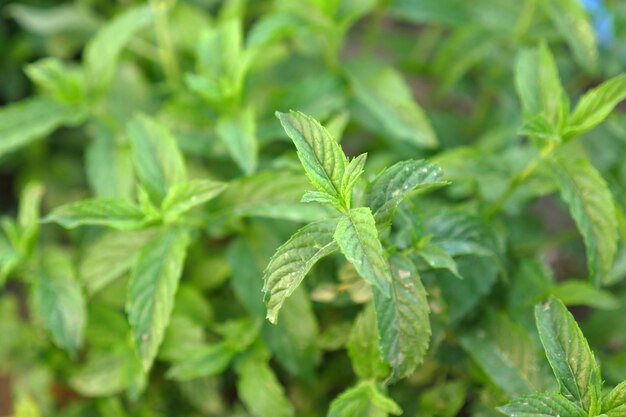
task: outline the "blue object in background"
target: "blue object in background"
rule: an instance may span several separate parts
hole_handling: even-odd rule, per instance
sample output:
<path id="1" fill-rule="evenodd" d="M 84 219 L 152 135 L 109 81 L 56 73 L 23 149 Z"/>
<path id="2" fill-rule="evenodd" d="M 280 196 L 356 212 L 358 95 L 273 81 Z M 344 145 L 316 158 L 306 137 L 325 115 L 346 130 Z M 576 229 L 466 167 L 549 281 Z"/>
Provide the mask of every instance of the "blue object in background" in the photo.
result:
<path id="1" fill-rule="evenodd" d="M 604 0 L 580 0 L 585 9 L 587 10 L 591 18 L 596 34 L 599 46 L 605 48 L 609 47 L 613 44 L 615 39 L 614 22 L 614 17 L 612 12 L 608 9 L 604 3 Z"/>

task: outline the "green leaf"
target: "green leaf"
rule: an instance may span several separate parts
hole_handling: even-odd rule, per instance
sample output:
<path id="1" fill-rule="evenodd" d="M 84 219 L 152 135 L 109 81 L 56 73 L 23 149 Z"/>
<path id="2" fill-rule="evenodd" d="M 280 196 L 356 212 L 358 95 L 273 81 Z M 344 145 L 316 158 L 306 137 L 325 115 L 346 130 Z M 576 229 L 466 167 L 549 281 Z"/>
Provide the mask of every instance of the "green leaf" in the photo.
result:
<path id="1" fill-rule="evenodd" d="M 342 205 L 335 197 L 324 192 L 316 191 L 307 191 L 302 197 L 300 201 L 303 203 L 317 202 L 316 203 L 331 205 L 341 210 Z"/>
<path id="2" fill-rule="evenodd" d="M 510 397 L 530 394 L 543 387 L 543 375 L 539 371 L 539 351 L 534 341 L 523 329 L 506 316 L 492 313 L 478 327 L 472 328 L 461 333 L 460 338 L 461 345 L 466 350 L 494 384 Z"/>
<path id="3" fill-rule="evenodd" d="M 588 15 L 584 8 L 582 3 L 577 0 L 549 0 L 544 3 L 547 8 L 548 14 L 573 52 L 573 56 L 579 65 L 589 73 L 593 73 L 597 70 L 598 64 L 598 57 L 597 42 L 594 29 L 591 23 Z"/>
<path id="4" fill-rule="evenodd" d="M 136 255 L 142 247 L 155 237 L 156 230 L 149 229 L 135 232 L 110 232 L 104 235 L 93 244 L 87 247 L 82 257 L 79 269 L 79 275 L 89 294 L 95 294 L 116 279 L 120 277 L 131 269 Z"/>
<path id="5" fill-rule="evenodd" d="M 307 176 L 313 185 L 319 190 L 333 196 L 340 197 L 341 183 L 347 164 L 347 160 L 340 146 L 322 125 L 314 119 L 299 112 L 292 111 L 288 114 L 277 112 L 276 114 L 285 130 L 296 146 L 300 160 Z"/>
<path id="6" fill-rule="evenodd" d="M 0 157 L 27 145 L 50 134 L 60 126 L 67 124 L 74 125 L 84 116 L 74 108 L 69 107 L 47 98 L 39 97 L 34 97 L 0 108 Z"/>
<path id="7" fill-rule="evenodd" d="M 133 150 L 134 163 L 137 174 L 146 190 L 155 203 L 161 203 L 170 187 L 186 181 L 186 171 L 183 157 L 174 138 L 164 126 L 146 116 L 138 116 L 128 124 L 127 131 L 130 138 Z"/>
<path id="8" fill-rule="evenodd" d="M 372 285 L 380 289 L 385 298 L 390 296 L 390 285 L 392 280 L 389 269 L 389 265 L 380 242 L 374 218 L 369 208 L 364 207 L 350 210 L 348 214 L 341 218 L 334 234 L 334 238 L 349 262 L 353 264 L 359 274 Z"/>
<path id="9" fill-rule="evenodd" d="M 193 180 L 176 184 L 169 189 L 162 203 L 162 210 L 168 218 L 176 218 L 187 211 L 196 206 L 201 205 L 214 198 L 226 188 L 226 183 L 209 180 Z"/>
<path id="10" fill-rule="evenodd" d="M 391 297 L 386 297 L 379 292 L 377 288 L 373 288 L 374 300 L 380 338 L 380 342 L 383 355 L 393 369 L 393 379 L 396 380 L 410 375 L 423 360 L 429 346 L 431 331 L 429 316 L 430 310 L 424 288 L 416 268 L 409 259 L 394 256 L 391 260 Z"/>
<path id="11" fill-rule="evenodd" d="M 499 411 L 511 417 L 586 417 L 587 413 L 577 405 L 571 402 L 560 394 L 556 393 L 539 393 L 517 399 L 504 406 L 498 408 Z"/>
<path id="12" fill-rule="evenodd" d="M 410 192 L 418 190 L 423 190 L 447 184 L 442 180 L 443 172 L 441 168 L 434 164 L 429 163 L 423 160 L 406 160 L 395 164 L 381 172 L 374 180 L 367 194 L 367 203 L 374 214 L 377 224 L 389 225 L 399 204 L 408 196 Z"/>
<path id="13" fill-rule="evenodd" d="M 626 416 L 626 381 L 624 381 L 621 383 L 611 391 L 605 395 L 602 401 L 602 413 L 605 414 L 609 417 L 622 417 Z"/>
<path id="14" fill-rule="evenodd" d="M 75 271 L 69 257 L 58 250 L 49 248 L 43 260 L 43 266 L 35 281 L 34 295 L 36 310 L 45 327 L 51 335 L 55 344 L 66 350 L 73 356 L 82 345 L 86 320 L 86 308 L 82 290 L 75 276 Z"/>
<path id="15" fill-rule="evenodd" d="M 403 412 L 398 405 L 391 399 L 380 392 L 373 382 L 364 382 L 345 391 L 331 402 L 329 411 L 327 417 L 386 417 L 390 414 L 399 415 Z"/>
<path id="16" fill-rule="evenodd" d="M 370 304 L 357 316 L 352 326 L 347 344 L 347 349 L 356 375 L 361 379 L 377 379 L 384 378 L 388 372 L 388 367 L 382 357 L 379 342 L 380 342 L 377 328 L 375 311 Z"/>
<path id="17" fill-rule="evenodd" d="M 116 134 L 103 126 L 95 125 L 93 140 L 87 145 L 85 156 L 86 173 L 88 182 L 93 193 L 97 197 L 125 197 L 130 198 L 134 195 L 135 179 L 132 150 L 127 144 L 126 138 L 116 136 Z"/>
<path id="18" fill-rule="evenodd" d="M 409 87 L 401 74 L 391 67 L 372 69 L 371 65 L 360 64 L 350 65 L 348 69 L 348 76 L 353 89 L 356 101 L 364 110 L 365 114 L 360 117 L 364 124 L 384 136 L 397 141 L 406 142 L 417 147 L 434 148 L 439 144 L 435 133 L 423 110 L 413 98 Z"/>
<path id="19" fill-rule="evenodd" d="M 560 301 L 552 298 L 544 304 L 536 305 L 535 310 L 535 316 L 540 337 L 550 364 L 559 383 L 560 391 L 567 399 L 576 403 L 587 411 L 594 409 L 593 398 L 600 390 L 601 381 L 598 366 L 586 340 L 572 315 Z"/>
<path id="20" fill-rule="evenodd" d="M 238 368 L 239 377 L 237 381 L 237 392 L 241 400 L 252 415 L 256 417 L 293 417 L 295 414 L 295 410 L 287 398 L 283 388 L 269 365 L 265 362 L 255 358 L 251 357 L 243 361 Z"/>
<path id="21" fill-rule="evenodd" d="M 462 278 L 459 273 L 457 263 L 448 253 L 438 246 L 432 243 L 428 243 L 418 248 L 416 254 L 426 262 L 431 268 L 438 269 L 446 269 L 456 276 Z"/>
<path id="22" fill-rule="evenodd" d="M 606 183 L 600 174 L 587 159 L 582 157 L 575 159 L 562 155 L 556 155 L 550 160 L 552 172 L 555 177 L 564 201 L 568 204 L 570 213 L 583 237 L 587 253 L 587 261 L 590 275 L 596 284 L 600 283 L 611 267 L 617 248 L 617 222 L 612 195 Z"/>
<path id="23" fill-rule="evenodd" d="M 572 138 L 580 135 L 590 130 L 605 120 L 617 105 L 626 98 L 626 74 L 622 74 L 606 81 L 585 93 L 580 99 L 575 109 L 570 118 L 564 133 L 565 138 Z"/>
<path id="24" fill-rule="evenodd" d="M 288 172 L 265 171 L 260 173 L 238 179 L 229 183 L 228 187 L 216 200 L 212 211 L 218 216 L 253 216 L 286 219 L 297 221 L 303 221 L 320 220 L 328 217 L 328 212 L 324 209 L 314 205 L 300 204 L 300 200 L 303 192 L 311 187 L 305 175 L 298 175 Z"/>
<path id="25" fill-rule="evenodd" d="M 137 359 L 132 351 L 123 351 L 107 352 L 101 356 L 97 356 L 89 359 L 87 363 L 76 371 L 72 376 L 70 380 L 70 386 L 83 396 L 90 397 L 96 397 L 111 396 L 120 393 L 132 383 L 132 375 L 141 369 Z"/>
<path id="26" fill-rule="evenodd" d="M 256 170 L 258 159 L 259 146 L 256 136 L 256 128 L 255 113 L 253 107 L 249 107 L 236 114 L 221 116 L 217 122 L 216 129 L 218 135 L 226 146 L 231 156 L 242 170 L 246 174 L 251 174 Z"/>
<path id="27" fill-rule="evenodd" d="M 95 199 L 89 199 L 67 204 L 56 208 L 44 218 L 44 222 L 55 222 L 66 228 L 74 228 L 83 225 L 95 225 L 109 227 L 120 230 L 127 230 L 138 229 L 146 226 L 148 221 L 145 217 L 144 213 L 140 207 L 128 199 L 116 198 L 99 198 Z"/>
<path id="28" fill-rule="evenodd" d="M 619 299 L 609 292 L 598 289 L 587 282 L 570 280 L 562 283 L 552 289 L 552 295 L 560 300 L 566 305 L 583 305 L 600 309 L 612 310 L 620 307 Z"/>
<path id="29" fill-rule="evenodd" d="M 194 348 L 189 351 L 182 360 L 176 361 L 174 365 L 167 373 L 168 378 L 170 378 L 181 381 L 185 381 L 190 380 L 204 376 L 217 375 L 225 371 L 236 353 L 225 341 Z"/>
<path id="30" fill-rule="evenodd" d="M 163 338 L 165 329 L 168 325 L 178 284 L 183 268 L 189 237 L 187 232 L 178 229 L 167 230 L 156 240 L 144 247 L 140 252 L 133 267 L 127 298 L 127 310 L 134 337 L 135 345 L 141 359 L 143 367 L 147 372 L 150 368 Z"/>
<path id="31" fill-rule="evenodd" d="M 545 42 L 541 42 L 536 50 L 525 49 L 517 57 L 515 76 L 516 89 L 521 101 L 524 112 L 527 117 L 542 114 L 551 125 L 558 127 L 568 115 L 569 107 L 569 101 L 562 87 L 555 61 Z"/>
<path id="32" fill-rule="evenodd" d="M 119 56 L 123 48 L 137 31 L 149 25 L 153 19 L 153 13 L 149 4 L 135 7 L 129 8 L 102 27 L 96 35 L 85 47 L 84 56 L 84 63 L 88 83 L 94 90 L 104 90 L 113 77 Z"/>
<path id="33" fill-rule="evenodd" d="M 356 183 L 362 175 L 364 171 L 364 167 L 367 157 L 366 153 L 358 156 L 351 160 L 346 167 L 341 183 L 341 195 L 345 206 L 350 208 L 351 204 L 352 191 Z"/>
<path id="34" fill-rule="evenodd" d="M 266 268 L 263 277 L 264 283 L 263 290 L 265 303 L 267 307 L 267 317 L 272 323 L 276 323 L 279 312 L 284 302 L 300 284 L 306 275 L 317 261 L 337 250 L 337 245 L 332 238 L 338 223 L 337 219 L 330 219 L 312 223 L 298 230 L 286 243 L 279 247 Z"/>
<path id="35" fill-rule="evenodd" d="M 26 75 L 41 89 L 59 101 L 66 104 L 80 104 L 85 95 L 83 74 L 78 68 L 69 66 L 65 64 L 57 58 L 45 58 L 29 65 L 25 69 Z"/>

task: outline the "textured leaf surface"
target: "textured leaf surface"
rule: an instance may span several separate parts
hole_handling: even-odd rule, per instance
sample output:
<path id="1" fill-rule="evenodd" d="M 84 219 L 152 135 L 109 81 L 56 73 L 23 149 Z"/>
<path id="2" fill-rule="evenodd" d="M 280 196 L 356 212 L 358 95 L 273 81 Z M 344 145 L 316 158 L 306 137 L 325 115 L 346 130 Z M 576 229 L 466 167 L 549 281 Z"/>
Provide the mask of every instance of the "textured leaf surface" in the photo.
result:
<path id="1" fill-rule="evenodd" d="M 168 192 L 162 203 L 162 209 L 167 216 L 174 217 L 178 216 L 194 207 L 205 203 L 216 196 L 223 191 L 226 187 L 225 183 L 209 180 L 192 180 L 187 182 L 175 184 Z"/>
<path id="2" fill-rule="evenodd" d="M 588 131 L 606 119 L 613 110 L 620 102 L 626 98 L 626 73 L 613 78 L 590 90 L 581 97 L 576 107 L 569 120 L 569 124 L 565 134 L 569 137 L 575 137 Z"/>
<path id="3" fill-rule="evenodd" d="M 307 176 L 313 185 L 319 190 L 334 196 L 340 196 L 341 184 L 347 161 L 342 149 L 336 141 L 321 124 L 314 119 L 302 113 L 293 111 L 288 114 L 278 112 L 277 115 L 283 127 L 296 146 L 300 160 Z"/>
<path id="4" fill-rule="evenodd" d="M 263 277 L 264 281 L 263 292 L 265 293 L 264 298 L 267 308 L 267 318 L 274 324 L 277 320 L 278 314 L 283 303 L 300 284 L 306 275 L 317 261 L 335 251 L 339 248 L 332 238 L 338 223 L 337 219 L 331 219 L 312 223 L 298 230 L 286 243 L 279 247 L 267 266 Z"/>
<path id="5" fill-rule="evenodd" d="M 357 101 L 367 114 L 363 116 L 363 122 L 381 134 L 396 140 L 406 142 L 418 147 L 433 148 L 439 144 L 435 133 L 423 110 L 412 97 L 411 91 L 400 73 L 390 67 L 372 70 L 366 65 L 354 65 L 349 68 L 349 77 Z"/>
<path id="6" fill-rule="evenodd" d="M 44 325 L 57 345 L 74 355 L 82 345 L 86 320 L 86 309 L 82 290 L 75 277 L 75 272 L 69 258 L 65 255 L 55 250 L 48 250 L 44 262 L 43 268 L 36 281 L 35 290 L 35 302 L 37 310 Z"/>
<path id="7" fill-rule="evenodd" d="M 128 291 L 127 310 L 129 319 L 132 329 L 136 347 L 145 370 L 150 368 L 163 338 L 165 329 L 168 325 L 178 284 L 182 271 L 189 238 L 186 232 L 179 230 L 170 230 L 165 232 L 156 240 L 143 248 L 139 254 L 134 265 Z"/>
<path id="8" fill-rule="evenodd" d="M 242 401 L 254 417 L 294 417 L 295 411 L 285 394 L 284 390 L 270 366 L 265 362 L 253 358 L 249 358 L 239 367 L 239 377 L 237 383 L 237 391 Z"/>
<path id="9" fill-rule="evenodd" d="M 0 108 L 0 156 L 16 150 L 48 135 L 61 125 L 75 122 L 80 116 L 74 108 L 68 107 L 46 98 L 35 97 L 4 107 Z"/>
<path id="10" fill-rule="evenodd" d="M 127 199 L 119 198 L 98 198 L 96 199 L 89 199 L 67 204 L 53 210 L 44 220 L 48 222 L 55 222 L 66 228 L 74 228 L 83 225 L 93 225 L 104 226 L 122 230 L 138 229 L 146 225 L 145 215 L 139 206 Z"/>
<path id="11" fill-rule="evenodd" d="M 127 126 L 127 132 L 130 138 L 133 151 L 134 163 L 137 174 L 145 188 L 156 203 L 161 202 L 170 187 L 186 180 L 186 172 L 183 158 L 178 148 L 176 141 L 165 127 L 153 120 L 145 116 L 138 116 Z"/>
<path id="12" fill-rule="evenodd" d="M 425 291 L 415 266 L 407 258 L 393 257 L 391 261 L 391 297 L 385 297 L 375 287 L 373 290 L 375 307 L 382 352 L 384 357 L 392 367 L 394 379 L 402 378 L 411 374 L 423 359 L 429 346 L 431 331 L 429 316 L 430 310 Z"/>
<path id="13" fill-rule="evenodd" d="M 334 234 L 334 238 L 347 259 L 352 263 L 359 274 L 372 285 L 380 289 L 387 298 L 390 294 L 391 277 L 388 263 L 383 251 L 376 227 L 374 218 L 369 208 L 358 208 L 350 210 L 349 214 L 342 217 Z"/>
<path id="14" fill-rule="evenodd" d="M 347 349 L 356 375 L 361 379 L 382 379 L 388 374 L 388 367 L 383 359 L 379 344 L 380 343 L 375 312 L 370 303 L 357 317 L 352 326 L 348 340 Z"/>
<path id="15" fill-rule="evenodd" d="M 499 411 L 511 417 L 586 417 L 587 415 L 584 410 L 574 404 L 560 394 L 556 393 L 539 393 L 517 399 L 504 406 L 498 408 Z"/>
<path id="16" fill-rule="evenodd" d="M 621 417 L 626 416 L 626 380 L 625 380 L 606 395 L 604 397 L 602 403 L 602 412 L 610 417 Z"/>
<path id="17" fill-rule="evenodd" d="M 398 205 L 408 196 L 410 192 L 417 190 L 423 190 L 432 187 L 440 186 L 446 183 L 442 181 L 443 173 L 441 168 L 434 164 L 429 163 L 423 160 L 407 160 L 395 164 L 387 168 L 376 177 L 367 193 L 367 202 L 373 213 L 378 224 L 388 224 L 392 219 Z"/>
<path id="18" fill-rule="evenodd" d="M 368 154 L 361 154 L 350 161 L 347 166 L 343 177 L 341 183 L 341 194 L 346 205 L 349 207 L 353 188 L 356 183 L 363 173 L 366 160 Z"/>
<path id="19" fill-rule="evenodd" d="M 251 107 L 237 114 L 222 117 L 218 120 L 216 128 L 219 136 L 226 146 L 231 156 L 244 173 L 249 174 L 255 171 L 257 166 L 259 146 L 256 136 L 256 131 L 255 114 Z"/>
<path id="20" fill-rule="evenodd" d="M 573 317 L 562 303 L 555 299 L 550 299 L 547 303 L 535 306 L 535 314 L 537 328 L 549 362 L 559 383 L 561 393 L 568 399 L 578 404 L 586 410 L 592 410 L 594 398 L 598 398 L 601 380 L 598 366 L 586 340 Z"/>
<path id="21" fill-rule="evenodd" d="M 583 158 L 574 159 L 560 155 L 555 155 L 551 160 L 552 172 L 556 179 L 563 199 L 568 205 L 571 216 L 575 221 L 585 243 L 589 272 L 595 283 L 600 283 L 602 279 L 610 270 L 617 248 L 617 222 L 612 195 L 605 181 L 589 161 Z"/>
<path id="22" fill-rule="evenodd" d="M 399 415 L 403 412 L 398 405 L 391 399 L 380 392 L 373 382 L 364 382 L 345 391 L 332 401 L 327 417 L 386 417 L 390 414 Z"/>

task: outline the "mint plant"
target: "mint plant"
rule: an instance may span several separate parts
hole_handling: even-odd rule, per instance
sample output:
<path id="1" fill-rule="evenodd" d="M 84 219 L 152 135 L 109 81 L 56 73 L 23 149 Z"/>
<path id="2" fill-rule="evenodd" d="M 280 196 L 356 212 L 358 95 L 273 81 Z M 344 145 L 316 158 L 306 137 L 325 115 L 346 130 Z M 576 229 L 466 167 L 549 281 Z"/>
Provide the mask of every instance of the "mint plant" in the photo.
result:
<path id="1" fill-rule="evenodd" d="M 620 2 L 605 0 L 473 0 L 317 0 L 256 2 L 239 0 L 41 1 L 3 5 L 0 44 L 0 335 L 0 416 L 110 417 L 213 416 L 227 417 L 544 416 L 623 416 L 626 372 L 626 138 L 624 54 L 626 11 Z"/>

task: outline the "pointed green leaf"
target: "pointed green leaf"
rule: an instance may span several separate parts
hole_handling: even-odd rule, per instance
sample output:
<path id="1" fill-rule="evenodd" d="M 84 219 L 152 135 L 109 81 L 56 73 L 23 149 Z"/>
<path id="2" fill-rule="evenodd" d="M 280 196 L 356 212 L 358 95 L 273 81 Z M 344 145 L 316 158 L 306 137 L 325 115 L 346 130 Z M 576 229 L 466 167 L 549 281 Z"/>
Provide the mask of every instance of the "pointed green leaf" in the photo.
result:
<path id="1" fill-rule="evenodd" d="M 602 413 L 605 414 L 609 417 L 622 417 L 626 416 L 626 381 L 624 381 L 621 383 L 611 391 L 605 395 L 602 401 Z"/>
<path id="2" fill-rule="evenodd" d="M 153 13 L 149 4 L 130 8 L 116 17 L 101 28 L 94 38 L 86 45 L 84 53 L 84 62 L 88 84 L 97 90 L 104 89 L 113 77 L 118 58 L 124 46 L 136 32 L 150 24 L 153 18 Z"/>
<path id="3" fill-rule="evenodd" d="M 143 248 L 136 259 L 132 272 L 127 298 L 127 310 L 130 323 L 132 327 L 135 344 L 145 370 L 149 370 L 156 355 L 169 321 L 178 284 L 183 268 L 189 237 L 187 232 L 176 229 L 165 231 L 160 237 Z"/>
<path id="4" fill-rule="evenodd" d="M 130 270 L 136 255 L 143 245 L 147 244 L 156 235 L 156 230 L 149 229 L 135 232 L 121 232 L 113 231 L 104 235 L 94 243 L 86 248 L 81 259 L 79 270 L 79 276 L 88 293 L 94 294 Z"/>
<path id="5" fill-rule="evenodd" d="M 389 66 L 372 70 L 372 66 L 360 63 L 349 67 L 348 72 L 349 78 L 357 101 L 364 111 L 361 118 L 364 123 L 380 134 L 391 139 L 408 143 L 418 147 L 433 148 L 439 144 L 435 133 L 423 110 L 413 98 L 409 87 L 401 74 Z M 359 116 L 359 112 L 355 116 Z"/>
<path id="6" fill-rule="evenodd" d="M 398 405 L 391 399 L 380 392 L 373 382 L 364 382 L 345 391 L 331 402 L 329 411 L 327 417 L 386 417 L 390 414 L 399 415 L 403 412 Z"/>
<path id="7" fill-rule="evenodd" d="M 593 73 L 597 70 L 598 64 L 598 58 L 597 41 L 595 35 L 595 31 L 591 23 L 589 16 L 582 3 L 577 0 L 549 0 L 544 3 L 547 8 L 548 13 L 557 28 L 561 33 L 573 53 L 574 58 L 580 66 L 588 72 Z"/>
<path id="8" fill-rule="evenodd" d="M 218 375 L 225 371 L 236 353 L 226 342 L 220 342 L 191 349 L 181 361 L 176 361 L 167 373 L 167 377 L 180 381 L 185 381 L 194 379 L 205 376 Z"/>
<path id="9" fill-rule="evenodd" d="M 175 218 L 196 206 L 203 204 L 215 197 L 227 187 L 225 183 L 209 180 L 192 180 L 185 182 L 176 184 L 169 189 L 162 203 L 162 211 L 170 218 Z"/>
<path id="10" fill-rule="evenodd" d="M 83 225 L 95 225 L 109 227 L 120 230 L 129 230 L 143 228 L 147 223 L 144 213 L 139 206 L 127 199 L 119 198 L 98 198 L 96 199 L 89 199 L 67 204 L 56 208 L 44 218 L 44 221 L 57 223 L 66 228 L 74 228 Z"/>
<path id="11" fill-rule="evenodd" d="M 499 411 L 511 417 L 586 417 L 587 413 L 582 409 L 558 393 L 539 393 L 519 398 L 502 407 L 498 407 Z"/>
<path id="12" fill-rule="evenodd" d="M 71 355 L 75 355 L 77 351 L 82 345 L 86 320 L 86 308 L 82 290 L 75 276 L 75 271 L 68 256 L 57 250 L 48 249 L 44 258 L 44 265 L 36 280 L 34 293 L 36 309 L 45 327 L 51 335 L 56 345 L 68 351 Z"/>
<path id="13" fill-rule="evenodd" d="M 356 375 L 361 379 L 382 379 L 388 374 L 388 367 L 383 358 L 380 350 L 376 316 L 373 306 L 370 303 L 356 318 L 351 329 L 347 345 L 347 349 Z"/>
<path id="14" fill-rule="evenodd" d="M 67 124 L 74 124 L 82 118 L 82 114 L 74 108 L 66 106 L 50 99 L 41 97 L 34 97 L 0 108 L 0 156 L 16 150 L 50 134 L 60 126 Z"/>
<path id="15" fill-rule="evenodd" d="M 241 400 L 254 417 L 291 417 L 295 416 L 295 411 L 285 394 L 284 390 L 270 366 L 265 362 L 255 358 L 251 357 L 245 360 L 238 369 L 239 377 L 237 381 L 237 391 Z"/>
<path id="16" fill-rule="evenodd" d="M 588 282 L 568 280 L 552 288 L 551 294 L 560 300 L 566 305 L 583 305 L 600 309 L 610 310 L 615 309 L 619 309 L 620 303 L 618 298 L 608 291 L 598 289 Z"/>
<path id="17" fill-rule="evenodd" d="M 570 118 L 569 122 L 564 134 L 568 138 L 576 137 L 590 130 L 605 120 L 617 105 L 626 98 L 626 74 L 622 74 L 608 80 L 587 92 L 582 96 Z"/>
<path id="18" fill-rule="evenodd" d="M 183 157 L 174 138 L 168 130 L 159 123 L 145 116 L 139 115 L 127 125 L 127 132 L 130 138 L 133 151 L 134 163 L 137 174 L 146 190 L 155 203 L 160 203 L 171 186 L 186 181 L 186 171 Z"/>
<path id="19" fill-rule="evenodd" d="M 372 285 L 380 289 L 385 297 L 390 297 L 390 284 L 392 280 L 389 269 L 389 265 L 380 242 L 374 218 L 369 208 L 363 207 L 350 210 L 348 214 L 342 217 L 334 234 L 335 239 L 344 255 L 362 277 Z"/>
<path id="20" fill-rule="evenodd" d="M 431 331 L 429 316 L 430 310 L 425 291 L 416 268 L 409 259 L 394 256 L 391 260 L 391 297 L 384 297 L 377 288 L 373 288 L 374 300 L 381 346 L 383 355 L 393 369 L 393 379 L 396 380 L 410 375 L 423 360 L 429 346 Z"/>
<path id="21" fill-rule="evenodd" d="M 250 174 L 255 171 L 257 166 L 259 146 L 256 136 L 256 127 L 255 114 L 252 107 L 249 107 L 233 115 L 226 115 L 219 118 L 216 128 L 217 134 L 226 146 L 231 156 L 244 173 Z"/>
<path id="22" fill-rule="evenodd" d="M 322 204 L 326 204 L 337 207 L 341 207 L 336 198 L 324 192 L 316 191 L 307 191 L 302 197 L 301 202 L 303 203 L 316 202 Z"/>
<path id="23" fill-rule="evenodd" d="M 470 355 L 491 381 L 510 397 L 514 397 L 531 394 L 543 387 L 543 375 L 540 371 L 539 352 L 535 342 L 525 331 L 506 316 L 492 313 L 480 325 L 463 332 L 460 336 L 461 345 Z"/>
<path id="24" fill-rule="evenodd" d="M 276 114 L 285 130 L 294 143 L 298 151 L 298 155 L 308 178 L 317 189 L 334 196 L 340 197 L 341 183 L 345 170 L 347 162 L 345 155 L 339 145 L 323 126 L 314 119 L 299 112 L 292 111 L 288 114 L 277 112 Z"/>
<path id="25" fill-rule="evenodd" d="M 552 298 L 544 304 L 536 305 L 535 310 L 535 316 L 540 337 L 550 364 L 559 383 L 561 393 L 569 400 L 579 405 L 586 410 L 593 409 L 593 397 L 599 393 L 601 383 L 598 366 L 586 340 L 572 315 L 560 301 Z"/>
<path id="26" fill-rule="evenodd" d="M 269 263 L 263 275 L 264 283 L 263 289 L 265 302 L 267 307 L 267 317 L 272 323 L 276 323 L 279 311 L 286 298 L 290 296 L 299 285 L 309 271 L 318 260 L 337 250 L 337 245 L 332 238 L 338 223 L 336 219 L 330 219 L 312 223 L 298 230 L 286 243 L 279 247 Z"/>
<path id="27" fill-rule="evenodd" d="M 566 117 L 569 110 L 569 102 L 561 84 L 557 67 L 554 58 L 544 41 L 536 50 L 523 50 L 518 56 L 516 64 L 515 78 L 516 88 L 521 101 L 526 117 L 542 114 L 552 126 L 560 127 L 561 119 Z"/>
<path id="28" fill-rule="evenodd" d="M 552 173 L 555 177 L 563 199 L 568 204 L 570 213 L 576 224 L 584 240 L 587 253 L 587 261 L 590 275 L 596 284 L 600 283 L 611 267 L 617 248 L 617 222 L 612 195 L 606 183 L 600 174 L 588 160 L 582 157 L 575 159 L 561 155 L 555 155 L 551 160 Z"/>
<path id="29" fill-rule="evenodd" d="M 457 263 L 448 253 L 438 246 L 429 242 L 428 244 L 422 246 L 417 250 L 416 254 L 426 262 L 431 268 L 438 269 L 446 269 L 456 276 L 462 278 L 459 273 Z"/>
<path id="30" fill-rule="evenodd" d="M 422 190 L 447 184 L 442 180 L 443 172 L 441 168 L 434 164 L 429 163 L 423 160 L 406 160 L 395 164 L 387 168 L 379 174 L 373 182 L 367 194 L 367 202 L 375 216 L 377 224 L 389 224 L 395 213 L 396 208 L 409 193 L 416 190 Z"/>
<path id="31" fill-rule="evenodd" d="M 364 171 L 364 167 L 366 160 L 368 154 L 364 153 L 351 160 L 346 167 L 341 183 L 341 194 L 346 207 L 350 207 L 351 203 L 352 191 L 356 183 L 362 175 Z"/>

